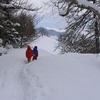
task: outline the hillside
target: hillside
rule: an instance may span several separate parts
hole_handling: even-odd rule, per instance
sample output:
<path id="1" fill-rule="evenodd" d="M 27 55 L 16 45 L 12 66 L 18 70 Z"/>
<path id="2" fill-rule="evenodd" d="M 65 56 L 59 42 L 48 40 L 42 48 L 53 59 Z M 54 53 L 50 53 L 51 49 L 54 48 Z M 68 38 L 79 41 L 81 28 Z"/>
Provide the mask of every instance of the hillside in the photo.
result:
<path id="1" fill-rule="evenodd" d="M 43 28 L 41 31 L 41 28 L 37 28 L 36 31 L 37 34 L 43 34 L 41 33 L 45 32 L 49 35 L 47 36 L 58 36 L 65 33 L 65 31 L 63 30 L 58 30 L 46 28 Z"/>
<path id="2" fill-rule="evenodd" d="M 42 36 L 40 37 L 36 40 L 31 43 L 30 42 L 31 47 L 34 47 L 36 44 L 38 47 L 38 48 L 42 49 L 46 51 L 47 51 L 52 54 L 56 54 L 60 53 L 60 50 L 58 48 L 57 50 L 58 42 L 56 39 L 57 35 L 56 37 L 52 36 L 54 37 L 50 36 L 51 37 L 43 36 Z"/>
<path id="3" fill-rule="evenodd" d="M 13 49 L 9 50 L 8 54 L 1 56 L 0 57 L 0 100 L 99 100 L 100 98 L 100 93 L 99 95 L 100 89 L 100 77 L 99 79 L 100 73 L 100 55 L 91 54 L 87 54 L 69 53 L 62 55 L 58 54 L 58 51 L 53 52 L 55 46 L 57 42 L 57 41 L 49 37 L 43 36 L 38 39 L 30 44 L 31 46 L 38 45 L 39 55 L 38 60 L 27 63 L 25 56 L 25 54 L 26 48 L 20 49 Z"/>

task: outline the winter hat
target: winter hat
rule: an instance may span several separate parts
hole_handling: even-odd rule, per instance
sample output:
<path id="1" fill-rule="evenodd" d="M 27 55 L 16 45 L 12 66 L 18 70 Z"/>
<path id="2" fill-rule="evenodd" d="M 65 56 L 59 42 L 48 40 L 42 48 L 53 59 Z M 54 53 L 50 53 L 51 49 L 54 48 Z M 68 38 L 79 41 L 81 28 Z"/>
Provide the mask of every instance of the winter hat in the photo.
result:
<path id="1" fill-rule="evenodd" d="M 37 48 L 37 46 L 34 47 Z"/>
<path id="2" fill-rule="evenodd" d="M 31 48 L 28 44 L 27 48 L 30 49 Z"/>

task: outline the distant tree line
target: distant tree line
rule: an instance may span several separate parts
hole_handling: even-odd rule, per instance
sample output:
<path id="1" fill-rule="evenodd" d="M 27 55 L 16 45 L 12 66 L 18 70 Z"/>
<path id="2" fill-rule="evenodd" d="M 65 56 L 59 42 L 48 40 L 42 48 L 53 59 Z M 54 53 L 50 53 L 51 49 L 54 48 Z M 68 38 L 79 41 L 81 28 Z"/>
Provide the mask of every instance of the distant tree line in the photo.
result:
<path id="1" fill-rule="evenodd" d="M 39 32 L 42 36 L 46 35 L 44 36 L 49 36 L 48 32 L 44 27 L 40 27 L 39 29 L 38 27 L 37 34 L 39 34 Z"/>

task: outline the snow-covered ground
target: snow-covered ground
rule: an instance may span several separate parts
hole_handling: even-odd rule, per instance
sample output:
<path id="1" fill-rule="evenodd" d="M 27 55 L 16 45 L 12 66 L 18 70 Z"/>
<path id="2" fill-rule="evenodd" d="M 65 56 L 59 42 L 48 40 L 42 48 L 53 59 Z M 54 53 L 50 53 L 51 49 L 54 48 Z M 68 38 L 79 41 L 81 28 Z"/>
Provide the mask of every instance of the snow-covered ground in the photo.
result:
<path id="1" fill-rule="evenodd" d="M 47 37 L 47 36 L 41 36 L 38 40 L 32 42 L 32 43 L 30 43 L 31 47 L 34 47 L 35 45 L 37 45 L 39 49 L 45 50 L 46 51 L 52 54 L 57 54 L 60 53 L 60 50 L 57 49 L 57 50 L 56 50 L 57 44 L 58 44 L 57 37 L 56 36 Z M 56 50 L 56 51 L 55 51 Z"/>
<path id="2" fill-rule="evenodd" d="M 6 55 L 0 56 L 0 100 L 100 100 L 100 55 L 91 54 L 87 54 L 69 53 L 63 55 L 59 55 L 59 50 L 53 52 L 55 48 L 54 48 L 57 42 L 54 38 L 51 38 L 43 36 L 38 39 L 30 44 L 31 46 L 38 45 L 39 51 L 39 56 L 38 60 L 27 63 L 26 62 L 25 54 L 26 48 L 22 49 L 11 49 Z"/>

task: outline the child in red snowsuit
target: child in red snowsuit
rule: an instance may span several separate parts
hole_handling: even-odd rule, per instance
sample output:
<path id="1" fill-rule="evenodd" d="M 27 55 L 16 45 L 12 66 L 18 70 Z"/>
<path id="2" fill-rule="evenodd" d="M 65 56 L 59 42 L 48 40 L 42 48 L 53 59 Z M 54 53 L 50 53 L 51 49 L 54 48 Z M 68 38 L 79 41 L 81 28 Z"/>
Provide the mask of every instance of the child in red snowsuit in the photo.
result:
<path id="1" fill-rule="evenodd" d="M 32 55 L 33 57 L 33 53 L 31 48 L 28 44 L 26 52 L 27 61 L 30 62 L 31 60 Z"/>

